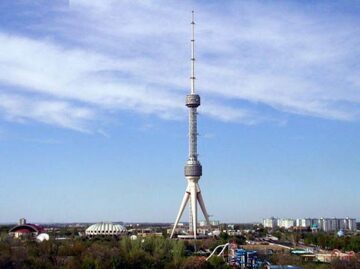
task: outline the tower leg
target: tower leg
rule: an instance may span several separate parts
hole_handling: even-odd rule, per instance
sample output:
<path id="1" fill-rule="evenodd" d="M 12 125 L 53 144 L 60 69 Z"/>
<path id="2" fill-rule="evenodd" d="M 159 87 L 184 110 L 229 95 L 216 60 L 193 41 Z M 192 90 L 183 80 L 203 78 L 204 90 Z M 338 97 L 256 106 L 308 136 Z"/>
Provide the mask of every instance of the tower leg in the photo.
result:
<path id="1" fill-rule="evenodd" d="M 194 238 L 195 240 L 197 237 L 197 190 L 196 185 L 194 182 L 191 187 L 191 206 L 193 218 L 192 219 Z"/>
<path id="2" fill-rule="evenodd" d="M 190 195 L 189 202 L 189 228 L 188 232 L 191 233 L 193 233 L 193 219 L 192 206 L 191 197 Z"/>
<path id="3" fill-rule="evenodd" d="M 179 209 L 178 215 L 177 215 L 175 223 L 172 230 L 170 238 L 172 238 L 174 234 L 175 230 L 182 215 L 185 207 L 189 199 L 190 195 L 191 194 L 187 191 L 186 191 L 183 198 L 182 202 Z"/>
<path id="4" fill-rule="evenodd" d="M 208 215 L 202 195 L 200 191 L 199 191 L 197 195 L 197 196 L 200 206 L 205 218 L 208 225 L 210 227 L 209 215 Z"/>

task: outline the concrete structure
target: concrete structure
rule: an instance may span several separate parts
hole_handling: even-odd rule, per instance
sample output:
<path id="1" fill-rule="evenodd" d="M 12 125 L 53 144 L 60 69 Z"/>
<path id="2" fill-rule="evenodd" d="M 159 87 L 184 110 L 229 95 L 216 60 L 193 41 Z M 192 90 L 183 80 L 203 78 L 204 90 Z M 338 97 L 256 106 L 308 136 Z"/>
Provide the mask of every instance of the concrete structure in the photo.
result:
<path id="1" fill-rule="evenodd" d="M 287 229 L 291 228 L 295 225 L 295 221 L 294 219 L 286 218 L 278 218 L 270 217 L 272 218 L 264 219 L 263 220 L 263 225 L 265 228 L 269 228 L 273 229 L 277 227 L 279 227 Z"/>
<path id="2" fill-rule="evenodd" d="M 295 220 L 294 219 L 286 218 L 282 218 L 277 220 L 277 226 L 283 228 L 288 229 L 294 227 L 295 223 Z"/>
<path id="3" fill-rule="evenodd" d="M 86 236 L 91 236 L 89 237 L 96 236 L 119 236 L 126 233 L 127 232 L 126 228 L 119 224 L 114 224 L 110 222 L 108 223 L 103 222 L 101 223 L 94 224 L 88 227 L 85 231 Z"/>
<path id="4" fill-rule="evenodd" d="M 213 226 L 218 226 L 220 225 L 220 221 L 218 220 L 210 220 L 210 225 Z M 199 226 L 200 224 L 200 227 L 208 226 L 208 223 L 205 221 L 200 221 Z"/>
<path id="5" fill-rule="evenodd" d="M 340 230 L 351 231 L 355 231 L 356 229 L 356 220 L 352 218 L 339 218 L 341 219 L 335 218 L 323 218 L 319 219 L 319 229 L 326 232 L 331 232 Z"/>
<path id="6" fill-rule="evenodd" d="M 350 231 L 355 231 L 356 229 L 356 219 L 352 218 L 321 218 L 317 219 L 315 218 L 313 219 L 301 219 L 297 220 L 297 225 L 298 227 L 298 222 L 302 224 L 305 222 L 306 223 L 306 227 L 310 227 L 314 230 L 318 230 L 326 232 L 334 232 L 339 230 Z M 310 221 L 305 221 L 305 220 L 309 220 Z M 300 226 L 304 227 L 303 225 Z"/>
<path id="7" fill-rule="evenodd" d="M 342 219 L 342 220 L 344 224 L 344 228 L 343 228 L 344 230 L 355 231 L 357 230 L 356 221 L 356 219 L 347 217 L 348 218 Z"/>
<path id="8" fill-rule="evenodd" d="M 9 234 L 11 236 L 15 238 L 27 237 L 36 238 L 39 234 L 43 232 L 44 229 L 40 226 L 26 222 L 26 219 L 23 218 L 19 220 L 18 225 L 17 225 L 10 229 Z"/>
<path id="9" fill-rule="evenodd" d="M 265 228 L 269 228 L 282 227 L 288 229 L 292 227 L 297 228 L 310 228 L 313 230 L 318 230 L 326 232 L 333 232 L 341 230 L 348 231 L 356 231 L 356 219 L 347 217 L 348 218 L 299 218 L 294 221 L 293 219 L 281 218 L 275 218 L 263 219 L 263 224 Z"/>
<path id="10" fill-rule="evenodd" d="M 277 218 L 271 217 L 272 218 L 263 219 L 263 224 L 264 228 L 268 228 L 273 229 L 277 227 Z"/>
<path id="11" fill-rule="evenodd" d="M 192 28 L 191 51 L 191 75 L 190 79 L 191 85 L 191 90 L 190 94 L 186 96 L 186 105 L 189 109 L 189 155 L 184 170 L 185 177 L 187 180 L 188 184 L 181 204 L 170 236 L 171 239 L 174 235 L 176 227 L 179 222 L 186 205 L 190 200 L 190 210 L 189 233 L 193 233 L 193 238 L 197 239 L 197 224 L 198 220 L 197 207 L 197 202 L 199 202 L 200 207 L 204 215 L 206 222 L 210 227 L 209 217 L 203 199 L 198 182 L 202 174 L 202 167 L 198 159 L 197 148 L 197 109 L 200 105 L 200 96 L 195 93 L 195 41 L 194 28 L 195 24 L 194 19 L 194 12 L 192 12 L 192 23 L 191 21 Z"/>
<path id="12" fill-rule="evenodd" d="M 306 228 L 307 227 L 311 227 L 312 223 L 312 222 L 310 218 L 303 218 L 301 219 L 300 218 L 296 219 L 296 221 L 295 226 L 298 227 L 302 227 Z"/>
<path id="13" fill-rule="evenodd" d="M 342 252 L 336 249 L 335 249 L 330 252 L 324 253 L 317 253 L 315 254 L 316 258 L 316 260 L 320 262 L 324 262 L 329 263 L 335 260 L 346 261 L 348 261 L 352 259 L 356 256 L 355 252 L 351 251 L 347 252 Z"/>

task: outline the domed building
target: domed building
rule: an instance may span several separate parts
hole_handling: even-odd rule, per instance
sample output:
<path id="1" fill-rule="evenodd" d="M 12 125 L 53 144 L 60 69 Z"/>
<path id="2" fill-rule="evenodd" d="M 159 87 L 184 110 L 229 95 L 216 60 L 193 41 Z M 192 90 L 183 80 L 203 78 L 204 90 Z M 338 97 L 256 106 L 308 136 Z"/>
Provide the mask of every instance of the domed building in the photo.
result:
<path id="1" fill-rule="evenodd" d="M 339 237 L 343 237 L 345 235 L 344 231 L 340 229 L 337 233 L 338 238 Z"/>
<path id="2" fill-rule="evenodd" d="M 10 229 L 9 234 L 11 236 L 15 238 L 29 237 L 34 238 L 38 235 L 43 232 L 43 227 L 34 224 L 28 223 L 27 224 L 26 219 L 22 218 L 21 220 L 20 218 L 18 225 L 17 225 Z"/>
<path id="3" fill-rule="evenodd" d="M 92 237 L 97 236 L 120 236 L 124 234 L 126 234 L 127 231 L 125 227 L 119 224 L 114 224 L 110 222 L 102 222 L 100 223 L 94 224 L 88 227 L 85 231 L 86 236 Z"/>

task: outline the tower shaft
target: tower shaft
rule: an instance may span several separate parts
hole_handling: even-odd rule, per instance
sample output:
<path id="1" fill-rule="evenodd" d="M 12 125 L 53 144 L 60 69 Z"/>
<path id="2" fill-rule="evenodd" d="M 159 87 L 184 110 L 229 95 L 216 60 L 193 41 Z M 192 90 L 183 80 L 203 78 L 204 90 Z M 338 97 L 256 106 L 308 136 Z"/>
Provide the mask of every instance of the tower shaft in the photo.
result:
<path id="1" fill-rule="evenodd" d="M 198 137 L 197 128 L 197 108 L 190 107 L 189 110 L 189 159 L 196 159 L 196 161 L 198 157 L 197 150 L 197 135 Z"/>

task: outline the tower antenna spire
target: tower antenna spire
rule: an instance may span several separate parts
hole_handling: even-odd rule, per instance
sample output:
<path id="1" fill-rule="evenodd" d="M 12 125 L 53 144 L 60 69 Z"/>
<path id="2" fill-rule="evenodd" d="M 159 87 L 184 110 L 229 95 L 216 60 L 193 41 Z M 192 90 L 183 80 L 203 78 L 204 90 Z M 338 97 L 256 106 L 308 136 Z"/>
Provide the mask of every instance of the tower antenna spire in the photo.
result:
<path id="1" fill-rule="evenodd" d="M 194 11 L 192 11 L 192 21 L 191 23 L 192 27 L 192 31 L 191 48 L 191 78 L 190 76 L 191 84 L 191 94 L 195 94 L 195 24 L 194 15 Z"/>

